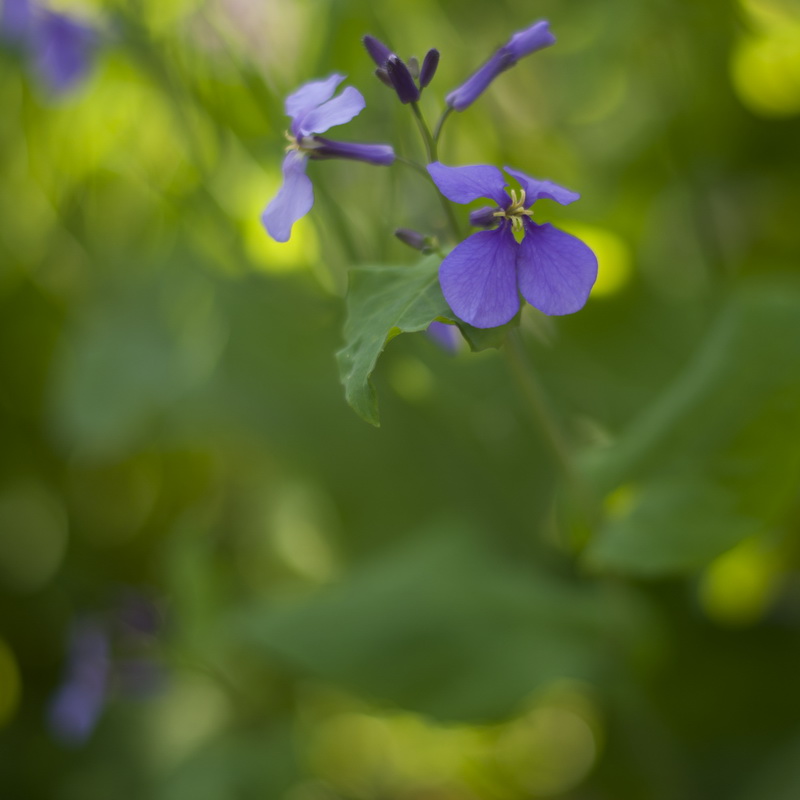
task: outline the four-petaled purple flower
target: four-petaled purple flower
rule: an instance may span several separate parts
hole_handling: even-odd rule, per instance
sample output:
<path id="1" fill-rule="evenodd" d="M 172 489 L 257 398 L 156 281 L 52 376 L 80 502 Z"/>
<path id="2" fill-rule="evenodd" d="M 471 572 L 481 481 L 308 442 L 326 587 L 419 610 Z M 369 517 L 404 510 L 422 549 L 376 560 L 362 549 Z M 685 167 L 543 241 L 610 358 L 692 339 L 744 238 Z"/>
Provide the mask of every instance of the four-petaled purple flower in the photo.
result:
<path id="1" fill-rule="evenodd" d="M 462 111 L 472 104 L 497 76 L 515 65 L 521 58 L 550 45 L 557 41 L 549 29 L 549 22 L 541 21 L 522 31 L 515 33 L 508 42 L 496 51 L 489 60 L 468 78 L 463 84 L 447 95 L 446 103 L 456 111 Z"/>
<path id="2" fill-rule="evenodd" d="M 395 159 L 393 148 L 389 145 L 338 142 L 319 136 L 330 128 L 348 122 L 362 111 L 366 104 L 360 92 L 352 87 L 345 88 L 341 94 L 331 100 L 336 89 L 346 76 L 335 74 L 323 80 L 307 83 L 286 98 L 285 111 L 292 120 L 287 136 L 290 141 L 283 163 L 283 183 L 278 193 L 262 214 L 262 221 L 269 235 L 279 242 L 288 241 L 293 224 L 310 211 L 314 201 L 312 183 L 305 173 L 308 159 L 340 158 L 358 160 L 377 165 L 391 166 Z"/>
<path id="3" fill-rule="evenodd" d="M 435 162 L 427 166 L 429 173 L 441 193 L 453 202 L 465 204 L 483 197 L 494 200 L 497 207 L 487 207 L 471 213 L 472 224 L 483 226 L 499 223 L 497 228 L 474 233 L 454 248 L 441 264 L 439 275 L 442 291 L 452 310 L 461 319 L 478 328 L 495 327 L 509 322 L 520 309 L 519 293 L 532 305 L 548 315 L 569 314 L 583 308 L 597 275 L 597 260 L 590 248 L 578 239 L 546 223 L 541 225 L 533 222 L 531 206 L 537 199 L 546 198 L 565 205 L 578 199 L 579 195 L 549 181 L 536 179 L 505 166 L 505 171 L 522 186 L 519 198 L 515 189 L 508 193 L 506 179 L 498 168 L 486 165 L 451 167 Z M 519 243 L 515 237 L 514 231 L 525 234 Z"/>

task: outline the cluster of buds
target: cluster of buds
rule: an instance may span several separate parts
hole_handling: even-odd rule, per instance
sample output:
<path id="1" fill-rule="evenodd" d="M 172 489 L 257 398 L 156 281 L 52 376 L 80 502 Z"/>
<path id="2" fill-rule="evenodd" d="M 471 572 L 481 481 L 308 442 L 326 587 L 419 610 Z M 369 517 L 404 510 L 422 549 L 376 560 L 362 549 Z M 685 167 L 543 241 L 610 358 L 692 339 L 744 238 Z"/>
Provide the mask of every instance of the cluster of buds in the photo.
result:
<path id="1" fill-rule="evenodd" d="M 402 103 L 406 104 L 418 101 L 422 91 L 433 79 L 439 63 L 439 51 L 434 48 L 426 53 L 421 66 L 416 57 L 410 57 L 407 64 L 378 39 L 370 35 L 364 35 L 363 44 L 377 66 L 375 74 L 383 83 L 394 90 Z"/>

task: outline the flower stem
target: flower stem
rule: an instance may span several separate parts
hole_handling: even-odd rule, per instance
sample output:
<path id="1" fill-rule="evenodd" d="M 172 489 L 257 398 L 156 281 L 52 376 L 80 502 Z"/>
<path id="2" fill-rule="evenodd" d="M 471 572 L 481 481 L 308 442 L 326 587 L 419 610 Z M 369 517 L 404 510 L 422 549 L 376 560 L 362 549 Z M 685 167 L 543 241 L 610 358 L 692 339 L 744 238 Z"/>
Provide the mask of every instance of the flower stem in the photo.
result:
<path id="1" fill-rule="evenodd" d="M 527 402 L 527 408 L 534 423 L 543 436 L 564 478 L 578 503 L 586 523 L 591 526 L 597 519 L 597 504 L 593 493 L 575 467 L 568 444 L 559 424 L 553 414 L 544 390 L 529 361 L 519 330 L 514 328 L 507 335 L 504 351 L 508 358 L 512 374 Z"/>
<path id="2" fill-rule="evenodd" d="M 429 163 L 433 162 L 438 160 L 438 156 L 437 143 L 416 101 L 410 104 L 422 136 L 424 142 Z M 461 234 L 459 225 L 450 202 L 438 191 L 438 187 L 435 187 L 452 232 L 457 243 L 461 238 Z"/>
<path id="3" fill-rule="evenodd" d="M 438 121 L 433 134 L 433 142 L 436 147 L 438 147 L 438 143 L 441 135 L 444 124 L 453 110 L 451 106 L 447 106 Z"/>

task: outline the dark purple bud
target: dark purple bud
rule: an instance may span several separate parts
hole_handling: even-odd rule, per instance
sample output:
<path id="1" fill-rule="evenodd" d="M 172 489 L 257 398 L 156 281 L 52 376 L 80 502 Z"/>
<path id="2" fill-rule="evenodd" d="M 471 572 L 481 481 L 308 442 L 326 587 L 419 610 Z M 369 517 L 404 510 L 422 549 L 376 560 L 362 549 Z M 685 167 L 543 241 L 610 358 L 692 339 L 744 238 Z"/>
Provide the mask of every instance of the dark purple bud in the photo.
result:
<path id="1" fill-rule="evenodd" d="M 466 80 L 463 84 L 446 96 L 446 103 L 456 111 L 462 111 L 474 102 L 499 74 L 515 65 L 520 58 L 554 43 L 556 39 L 549 30 L 549 22 L 541 21 L 522 31 L 515 33 L 506 44 L 495 52 L 490 59 Z"/>
<path id="2" fill-rule="evenodd" d="M 424 88 L 429 85 L 434 76 L 438 66 L 440 55 L 438 49 L 430 49 L 427 53 L 423 61 L 422 67 L 420 72 L 419 79 L 420 88 Z"/>
<path id="3" fill-rule="evenodd" d="M 314 139 L 315 147 L 306 151 L 310 159 L 317 159 L 338 158 L 361 161 L 376 165 L 389 166 L 395 161 L 394 149 L 389 145 L 379 144 L 367 144 L 335 141 L 317 135 Z"/>
<path id="4" fill-rule="evenodd" d="M 470 224 L 476 227 L 490 227 L 498 222 L 498 217 L 494 215 L 498 210 L 496 206 L 486 206 L 473 211 L 469 215 Z"/>
<path id="5" fill-rule="evenodd" d="M 378 67 L 383 67 L 388 59 L 392 55 L 392 51 L 378 39 L 370 35 L 366 35 L 361 39 L 367 51 Z"/>
<path id="6" fill-rule="evenodd" d="M 385 68 L 380 67 L 375 70 L 375 74 L 378 78 L 383 83 L 390 88 L 394 90 L 394 87 Z"/>
<path id="7" fill-rule="evenodd" d="M 416 102 L 420 96 L 419 90 L 416 85 L 412 76 L 404 62 L 395 55 L 391 55 L 386 64 L 386 68 L 390 79 L 401 102 L 405 104 L 412 102 Z"/>
<path id="8" fill-rule="evenodd" d="M 393 233 L 400 241 L 414 249 L 423 252 L 431 252 L 431 247 L 430 239 L 422 234 L 411 229 L 403 228 L 397 228 Z"/>
<path id="9" fill-rule="evenodd" d="M 407 64 L 408 69 L 415 81 L 419 79 L 420 70 L 420 66 L 418 60 L 414 55 L 408 59 Z"/>

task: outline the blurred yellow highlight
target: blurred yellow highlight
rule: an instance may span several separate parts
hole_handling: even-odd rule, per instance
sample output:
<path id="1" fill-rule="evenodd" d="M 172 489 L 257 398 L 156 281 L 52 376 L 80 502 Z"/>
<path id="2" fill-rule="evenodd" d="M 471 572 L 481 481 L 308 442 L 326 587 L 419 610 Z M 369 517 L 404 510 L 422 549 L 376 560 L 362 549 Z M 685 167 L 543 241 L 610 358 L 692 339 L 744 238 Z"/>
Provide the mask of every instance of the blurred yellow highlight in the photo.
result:
<path id="1" fill-rule="evenodd" d="M 592 290 L 592 297 L 603 297 L 612 295 L 620 291 L 630 280 L 632 273 L 632 260 L 629 247 L 622 237 L 608 229 L 570 221 L 566 222 L 559 221 L 558 226 L 582 240 L 594 251 L 598 260 L 598 278 Z"/>
<path id="2" fill-rule="evenodd" d="M 21 697 L 21 682 L 19 669 L 13 652 L 4 640 L 0 637 L 0 728 L 6 725 L 14 716 Z"/>
<path id="3" fill-rule="evenodd" d="M 741 5 L 752 21 L 757 30 L 744 36 L 738 44 L 732 56 L 731 73 L 733 85 L 743 104 L 754 113 L 769 117 L 786 117 L 800 114 L 800 19 L 781 3 L 762 0 L 741 0 Z"/>
<path id="4" fill-rule="evenodd" d="M 700 603 L 708 617 L 721 624 L 736 626 L 746 626 L 759 620 L 767 610 L 775 596 L 781 575 L 779 561 L 774 552 L 766 548 L 759 539 L 748 539 L 716 559 L 707 569 L 701 580 L 699 588 Z"/>

